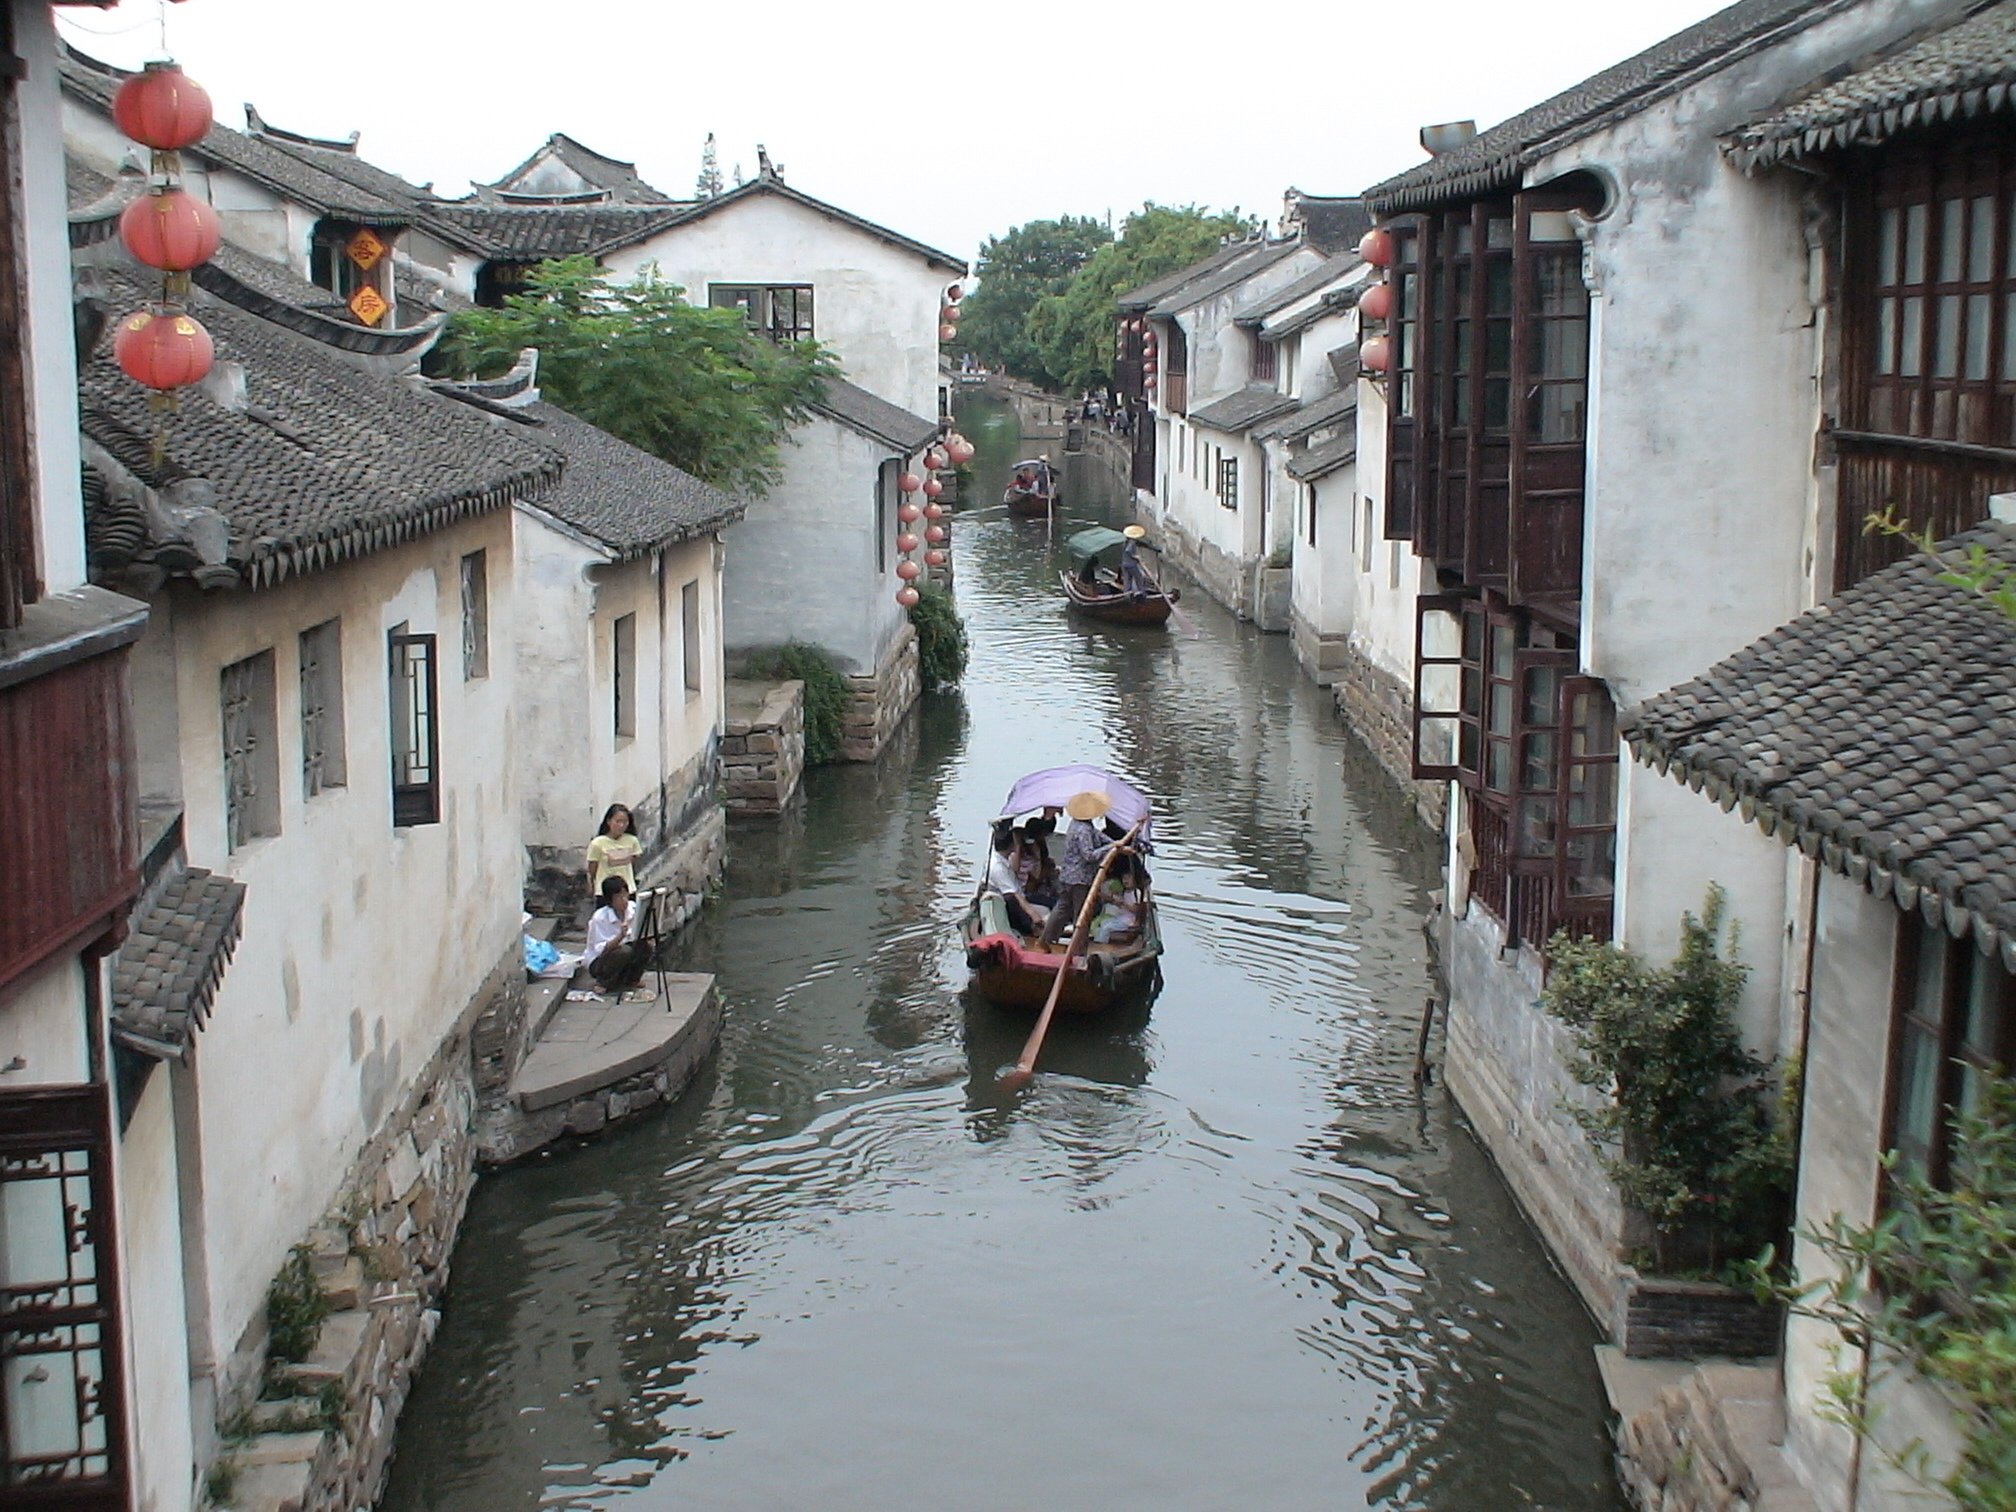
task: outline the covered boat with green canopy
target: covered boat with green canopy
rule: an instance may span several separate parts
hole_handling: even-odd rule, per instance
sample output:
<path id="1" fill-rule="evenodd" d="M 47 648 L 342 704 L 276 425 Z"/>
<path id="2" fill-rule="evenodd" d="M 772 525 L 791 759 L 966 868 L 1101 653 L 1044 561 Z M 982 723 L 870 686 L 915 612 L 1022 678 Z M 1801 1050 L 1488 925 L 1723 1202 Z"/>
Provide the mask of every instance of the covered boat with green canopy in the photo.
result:
<path id="1" fill-rule="evenodd" d="M 1180 593 L 1176 590 L 1164 591 L 1137 555 L 1146 549 L 1144 528 L 1134 524 L 1121 531 L 1098 525 L 1073 533 L 1065 543 L 1078 570 L 1059 574 L 1069 606 L 1087 616 L 1110 623 L 1155 626 L 1168 622 Z"/>

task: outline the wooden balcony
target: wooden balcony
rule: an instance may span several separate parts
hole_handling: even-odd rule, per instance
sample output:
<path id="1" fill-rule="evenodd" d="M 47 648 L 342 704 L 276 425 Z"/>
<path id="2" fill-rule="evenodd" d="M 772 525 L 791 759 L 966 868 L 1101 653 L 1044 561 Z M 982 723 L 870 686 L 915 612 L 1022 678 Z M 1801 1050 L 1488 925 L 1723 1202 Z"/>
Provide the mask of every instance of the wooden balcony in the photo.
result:
<path id="1" fill-rule="evenodd" d="M 1913 549 L 1907 541 L 1867 530 L 1869 515 L 1890 512 L 1916 530 L 1930 529 L 1935 538 L 1945 539 L 1989 517 L 1989 495 L 2016 491 L 2016 450 L 1843 430 L 1829 433 L 1839 465 L 1835 591 L 1842 591 L 1877 570 L 1903 558 Z"/>
<path id="2" fill-rule="evenodd" d="M 100 940 L 113 945 L 138 886 L 136 798 L 124 643 L 0 687 L 0 843 L 0 871 L 7 879 L 9 905 L 0 911 L 0 996 L 52 959 Z"/>

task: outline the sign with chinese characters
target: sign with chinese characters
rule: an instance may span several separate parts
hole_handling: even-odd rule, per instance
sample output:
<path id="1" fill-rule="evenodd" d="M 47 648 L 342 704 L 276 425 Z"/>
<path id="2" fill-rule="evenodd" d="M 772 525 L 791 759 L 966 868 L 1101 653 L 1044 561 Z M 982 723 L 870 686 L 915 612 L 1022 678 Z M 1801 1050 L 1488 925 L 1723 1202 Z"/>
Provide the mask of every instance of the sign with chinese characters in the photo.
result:
<path id="1" fill-rule="evenodd" d="M 369 272 L 385 258 L 389 250 L 384 240 L 366 226 L 357 230 L 349 239 L 346 245 L 346 254 L 351 262 L 362 271 Z"/>
<path id="2" fill-rule="evenodd" d="M 390 308 L 389 303 L 371 285 L 363 284 L 353 291 L 347 301 L 348 308 L 363 324 L 375 326 L 382 320 Z"/>

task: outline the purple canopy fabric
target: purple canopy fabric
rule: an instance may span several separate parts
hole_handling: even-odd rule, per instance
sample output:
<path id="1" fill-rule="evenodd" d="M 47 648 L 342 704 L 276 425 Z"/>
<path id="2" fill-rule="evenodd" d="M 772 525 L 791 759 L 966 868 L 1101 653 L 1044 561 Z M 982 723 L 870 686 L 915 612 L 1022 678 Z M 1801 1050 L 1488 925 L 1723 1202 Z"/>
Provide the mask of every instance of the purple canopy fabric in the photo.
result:
<path id="1" fill-rule="evenodd" d="M 1092 791 L 1105 795 L 1111 804 L 1106 817 L 1128 830 L 1138 821 L 1149 821 L 1150 807 L 1146 796 L 1127 782 L 1097 767 L 1079 764 L 1042 770 L 1025 776 L 1015 784 L 1000 815 L 1007 818 L 1047 806 L 1062 807 L 1079 792 Z M 1141 838 L 1148 838 L 1153 822 L 1142 822 Z"/>

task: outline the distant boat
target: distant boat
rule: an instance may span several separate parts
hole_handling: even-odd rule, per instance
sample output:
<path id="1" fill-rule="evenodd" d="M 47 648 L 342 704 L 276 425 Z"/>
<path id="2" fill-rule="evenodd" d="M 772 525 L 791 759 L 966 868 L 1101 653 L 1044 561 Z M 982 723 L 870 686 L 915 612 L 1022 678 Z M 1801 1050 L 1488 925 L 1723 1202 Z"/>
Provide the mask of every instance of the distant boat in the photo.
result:
<path id="1" fill-rule="evenodd" d="M 1061 492 L 1055 472 L 1047 456 L 1018 462 L 1002 499 L 1011 514 L 1023 516 L 1042 516 L 1050 514 L 1060 501 Z"/>
<path id="2" fill-rule="evenodd" d="M 1147 578 L 1151 591 L 1127 591 L 1121 587 L 1117 572 L 1097 566 L 1101 554 L 1124 548 L 1129 538 L 1121 532 L 1102 526 L 1076 532 L 1066 543 L 1074 561 L 1081 562 L 1078 572 L 1060 572 L 1060 578 L 1069 606 L 1089 617 L 1116 624 L 1158 626 L 1170 620 L 1181 590 L 1162 590 L 1152 577 Z"/>
<path id="3" fill-rule="evenodd" d="M 1161 983 L 1159 961 L 1163 948 L 1152 887 L 1143 869 L 1140 929 L 1130 941 L 1090 944 L 1082 956 L 1068 960 L 1062 944 L 1047 947 L 1013 929 L 1002 895 L 981 884 L 961 924 L 973 989 L 985 998 L 1004 1005 L 1040 1009 L 1048 999 L 1061 969 L 1065 975 L 1057 1006 L 1069 1012 L 1094 1012 L 1152 991 Z M 1063 808 L 1074 796 L 1087 791 L 1102 793 L 1110 803 L 1103 820 L 1121 834 L 1139 825 L 1138 839 L 1148 841 L 1152 823 L 1147 797 L 1125 781 L 1095 766 L 1075 765 L 1037 771 L 1016 782 L 1001 813 L 1003 820 L 1030 817 L 1047 807 Z M 1049 842 L 1061 852 L 1064 836 L 1057 834 Z"/>

